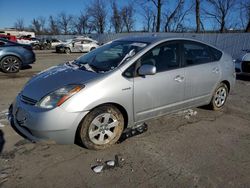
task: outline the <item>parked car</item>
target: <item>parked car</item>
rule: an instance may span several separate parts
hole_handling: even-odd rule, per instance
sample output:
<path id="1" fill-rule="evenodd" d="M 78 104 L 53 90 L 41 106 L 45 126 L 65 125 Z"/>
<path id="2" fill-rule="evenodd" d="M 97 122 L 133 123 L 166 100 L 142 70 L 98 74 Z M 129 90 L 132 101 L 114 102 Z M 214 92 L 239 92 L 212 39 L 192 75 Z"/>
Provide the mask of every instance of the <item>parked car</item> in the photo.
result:
<path id="1" fill-rule="evenodd" d="M 51 49 L 55 49 L 55 47 L 64 43 L 64 42 L 60 40 L 53 38 L 55 39 L 51 39 L 50 41 L 51 47 Z"/>
<path id="2" fill-rule="evenodd" d="M 235 69 L 237 74 L 240 75 L 250 75 L 250 50 L 243 50 L 245 53 L 244 54 L 240 59 L 236 60 L 235 65 Z"/>
<path id="3" fill-rule="evenodd" d="M 32 37 L 29 35 L 23 35 L 25 36 L 21 36 L 17 38 L 17 42 L 21 44 L 28 44 L 33 45 L 31 44 L 39 43 L 39 39 L 34 37 Z"/>
<path id="4" fill-rule="evenodd" d="M 205 105 L 209 105 L 214 110 L 220 110 L 224 105 L 230 92 L 234 85 L 235 81 L 234 65 L 231 56 L 211 46 L 195 40 L 175 38 L 147 37 L 142 38 L 135 37 L 116 40 L 106 44 L 71 62 L 51 68 L 38 74 L 29 81 L 18 95 L 9 110 L 11 124 L 20 134 L 33 141 L 37 141 L 49 139 L 61 143 L 73 143 L 78 140 L 86 147 L 92 149 L 103 149 L 117 142 L 122 133 L 129 128 L 138 126 L 146 120 L 188 108 Z"/>
<path id="5" fill-rule="evenodd" d="M 36 39 L 35 42 L 32 42 L 31 45 L 34 50 L 45 50 L 45 49 L 47 50 L 51 49 L 51 44 L 49 40 L 43 39 Z"/>
<path id="6" fill-rule="evenodd" d="M 61 44 L 56 46 L 56 52 L 61 53 L 81 52 L 88 52 L 95 49 L 99 46 L 97 42 L 97 41 L 94 40 L 90 38 L 85 37 L 83 38 L 76 38 L 67 42 L 63 44 Z"/>
<path id="7" fill-rule="evenodd" d="M 0 34 L 0 38 L 9 40 L 15 42 L 17 42 L 16 36 L 10 35 L 11 34 L 4 35 L 6 34 Z"/>
<path id="8" fill-rule="evenodd" d="M 34 63 L 36 59 L 33 51 L 31 46 L 29 45 L 25 45 L 17 43 L 4 39 L 0 39 L 0 67 L 3 72 L 8 73 L 15 73 L 19 71 L 21 67 Z"/>

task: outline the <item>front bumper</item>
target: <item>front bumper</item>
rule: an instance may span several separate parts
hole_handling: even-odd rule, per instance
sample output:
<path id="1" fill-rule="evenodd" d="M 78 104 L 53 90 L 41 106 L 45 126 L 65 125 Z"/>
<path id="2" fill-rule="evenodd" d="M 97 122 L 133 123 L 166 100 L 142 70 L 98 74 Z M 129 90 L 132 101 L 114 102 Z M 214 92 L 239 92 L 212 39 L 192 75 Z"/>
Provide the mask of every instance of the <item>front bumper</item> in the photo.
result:
<path id="1" fill-rule="evenodd" d="M 73 144 L 75 141 L 75 137 L 78 126 L 83 118 L 88 112 L 78 112 L 76 113 L 68 112 L 63 109 L 59 107 L 55 108 L 51 110 L 45 110 L 29 104 L 26 104 L 20 100 L 20 97 L 18 96 L 9 109 L 9 120 L 11 125 L 15 131 L 23 137 L 33 142 L 48 141 L 54 141 L 59 144 Z"/>
<path id="2" fill-rule="evenodd" d="M 63 47 L 56 47 L 56 52 L 59 53 L 65 53 L 65 48 Z"/>

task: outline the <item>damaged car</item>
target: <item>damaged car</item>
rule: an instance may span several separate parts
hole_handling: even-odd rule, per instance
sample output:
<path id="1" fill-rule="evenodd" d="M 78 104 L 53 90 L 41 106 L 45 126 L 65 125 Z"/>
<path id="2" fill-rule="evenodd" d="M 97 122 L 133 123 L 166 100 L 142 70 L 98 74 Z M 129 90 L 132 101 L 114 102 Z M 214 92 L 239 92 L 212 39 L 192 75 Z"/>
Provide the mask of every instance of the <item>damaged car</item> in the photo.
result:
<path id="1" fill-rule="evenodd" d="M 104 149 L 116 143 L 122 134 L 130 128 L 138 127 L 149 119 L 190 108 L 207 105 L 213 110 L 218 110 L 222 109 L 235 82 L 234 64 L 231 56 L 213 46 L 194 40 L 183 38 L 164 38 L 155 36 L 149 37 L 133 37 L 119 39 L 108 43 L 73 61 L 53 67 L 40 73 L 29 80 L 9 108 L 9 119 L 12 126 L 19 134 L 34 142 L 45 140 L 63 144 L 79 143 L 90 149 Z"/>
<path id="2" fill-rule="evenodd" d="M 63 44 L 58 44 L 60 45 L 55 46 L 57 54 L 58 53 L 64 53 L 68 54 L 74 52 L 88 52 L 93 50 L 99 47 L 98 42 L 90 38 L 85 37 L 83 38 L 76 38 L 67 42 Z"/>

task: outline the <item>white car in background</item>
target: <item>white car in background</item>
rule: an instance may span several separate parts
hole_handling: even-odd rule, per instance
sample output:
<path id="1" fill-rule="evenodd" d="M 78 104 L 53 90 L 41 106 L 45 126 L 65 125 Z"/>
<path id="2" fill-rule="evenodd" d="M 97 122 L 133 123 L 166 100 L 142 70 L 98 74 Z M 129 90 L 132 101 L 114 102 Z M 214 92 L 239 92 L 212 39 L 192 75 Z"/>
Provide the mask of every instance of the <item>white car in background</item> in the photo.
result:
<path id="1" fill-rule="evenodd" d="M 26 36 L 22 36 L 17 38 L 17 43 L 31 45 L 35 43 L 39 43 L 39 39 L 38 38 L 32 37 L 28 35 Z"/>
<path id="2" fill-rule="evenodd" d="M 95 49 L 99 46 L 97 41 L 87 37 L 77 37 L 63 44 L 59 45 L 56 46 L 56 52 L 61 53 L 66 53 L 68 54 L 72 52 L 88 52 Z"/>
<path id="3" fill-rule="evenodd" d="M 51 48 L 53 48 L 53 49 L 58 45 L 60 45 L 64 43 L 63 41 L 62 41 L 54 38 L 50 40 Z"/>
<path id="4" fill-rule="evenodd" d="M 238 75 L 246 75 L 250 76 L 250 49 L 245 49 L 247 50 L 243 50 L 244 54 L 241 58 L 236 60 L 235 63 L 235 70 Z"/>

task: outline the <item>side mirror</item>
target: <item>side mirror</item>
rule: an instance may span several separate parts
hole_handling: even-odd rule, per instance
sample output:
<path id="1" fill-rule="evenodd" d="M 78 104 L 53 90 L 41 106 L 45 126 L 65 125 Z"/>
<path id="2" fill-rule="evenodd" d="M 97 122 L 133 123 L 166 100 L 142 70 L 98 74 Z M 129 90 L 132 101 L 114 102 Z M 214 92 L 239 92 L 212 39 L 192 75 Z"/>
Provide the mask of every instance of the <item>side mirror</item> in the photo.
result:
<path id="1" fill-rule="evenodd" d="M 139 68 L 138 73 L 140 76 L 151 75 L 157 74 L 156 73 L 156 67 L 154 65 L 144 64 Z"/>

